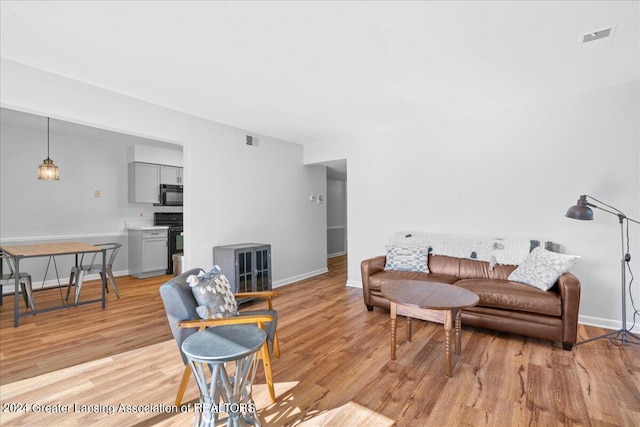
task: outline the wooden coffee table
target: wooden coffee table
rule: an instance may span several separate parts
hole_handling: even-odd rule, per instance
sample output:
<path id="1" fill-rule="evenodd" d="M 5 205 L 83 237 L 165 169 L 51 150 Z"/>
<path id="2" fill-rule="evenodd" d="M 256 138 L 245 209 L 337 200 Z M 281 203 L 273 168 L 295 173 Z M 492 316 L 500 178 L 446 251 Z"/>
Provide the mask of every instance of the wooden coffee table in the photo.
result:
<path id="1" fill-rule="evenodd" d="M 411 319 L 416 318 L 443 323 L 445 332 L 445 349 L 444 370 L 447 377 L 452 377 L 451 334 L 452 325 L 455 321 L 455 333 L 456 337 L 455 346 L 456 354 L 461 354 L 461 309 L 477 305 L 479 301 L 479 296 L 470 291 L 453 285 L 434 282 L 401 280 L 390 282 L 382 285 L 381 292 L 390 302 L 391 332 L 391 360 L 396 360 L 396 321 L 397 315 L 406 316 L 408 320 L 408 341 L 411 341 Z"/>

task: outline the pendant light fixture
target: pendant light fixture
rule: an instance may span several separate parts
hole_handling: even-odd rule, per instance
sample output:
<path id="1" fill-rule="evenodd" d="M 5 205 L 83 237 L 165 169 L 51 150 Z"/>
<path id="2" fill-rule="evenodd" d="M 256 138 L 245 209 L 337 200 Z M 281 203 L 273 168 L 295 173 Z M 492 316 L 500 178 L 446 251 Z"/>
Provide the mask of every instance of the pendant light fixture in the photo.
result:
<path id="1" fill-rule="evenodd" d="M 47 158 L 43 162 L 38 168 L 38 179 L 43 180 L 50 181 L 59 180 L 59 170 L 58 168 L 49 157 L 49 118 L 47 118 Z"/>

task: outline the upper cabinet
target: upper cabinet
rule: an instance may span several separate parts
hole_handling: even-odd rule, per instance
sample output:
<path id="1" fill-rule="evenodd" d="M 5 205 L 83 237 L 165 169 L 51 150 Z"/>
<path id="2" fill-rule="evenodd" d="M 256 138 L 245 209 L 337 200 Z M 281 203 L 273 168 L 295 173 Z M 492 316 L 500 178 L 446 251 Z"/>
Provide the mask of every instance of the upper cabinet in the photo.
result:
<path id="1" fill-rule="evenodd" d="M 183 179 L 182 175 L 183 169 L 182 167 L 162 165 L 160 165 L 160 184 L 183 185 Z"/>
<path id="2" fill-rule="evenodd" d="M 137 162 L 129 163 L 128 178 L 128 199 L 129 203 L 147 203 L 156 204 L 160 202 L 160 165 Z"/>
<path id="3" fill-rule="evenodd" d="M 129 203 L 144 203 L 157 204 L 162 203 L 160 192 L 160 185 L 164 184 L 175 185 L 183 185 L 182 167 L 155 164 L 140 162 L 130 162 L 128 168 L 128 199 Z"/>

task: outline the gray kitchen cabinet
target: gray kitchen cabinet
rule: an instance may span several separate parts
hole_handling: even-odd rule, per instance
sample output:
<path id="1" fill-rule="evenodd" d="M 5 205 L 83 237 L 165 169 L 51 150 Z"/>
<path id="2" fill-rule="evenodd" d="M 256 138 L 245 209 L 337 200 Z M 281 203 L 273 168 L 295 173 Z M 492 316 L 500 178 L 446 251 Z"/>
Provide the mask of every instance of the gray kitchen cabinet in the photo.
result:
<path id="1" fill-rule="evenodd" d="M 183 168 L 181 167 L 164 165 L 160 165 L 160 184 L 179 185 L 183 185 L 183 180 L 182 176 Z"/>
<path id="2" fill-rule="evenodd" d="M 139 278 L 143 278 L 162 275 L 166 274 L 168 259 L 168 229 L 130 229 L 128 235 L 129 271 L 132 276 Z"/>
<path id="3" fill-rule="evenodd" d="M 246 243 L 223 246 L 217 246 L 213 248 L 213 263 L 218 265 L 221 269 L 221 272 L 229 279 L 233 293 L 267 291 L 272 289 L 271 248 L 270 244 Z M 252 298 L 238 299 L 238 303 L 249 301 Z"/>
<path id="4" fill-rule="evenodd" d="M 160 165 L 140 162 L 131 162 L 128 166 L 128 199 L 129 203 L 149 203 L 156 204 L 160 202 L 159 185 L 160 169 Z"/>

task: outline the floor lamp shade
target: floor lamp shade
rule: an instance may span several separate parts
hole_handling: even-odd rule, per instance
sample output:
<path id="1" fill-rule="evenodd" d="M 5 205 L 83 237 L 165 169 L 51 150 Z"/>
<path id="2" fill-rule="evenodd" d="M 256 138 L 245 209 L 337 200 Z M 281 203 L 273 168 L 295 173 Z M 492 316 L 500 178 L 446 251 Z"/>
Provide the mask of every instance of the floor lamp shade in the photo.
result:
<path id="1" fill-rule="evenodd" d="M 587 201 L 586 196 L 582 195 L 578 200 L 576 204 L 568 209 L 565 216 L 573 219 L 582 220 L 593 220 L 593 210 L 589 207 L 589 203 Z"/>

